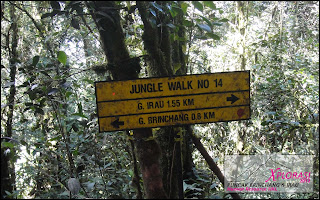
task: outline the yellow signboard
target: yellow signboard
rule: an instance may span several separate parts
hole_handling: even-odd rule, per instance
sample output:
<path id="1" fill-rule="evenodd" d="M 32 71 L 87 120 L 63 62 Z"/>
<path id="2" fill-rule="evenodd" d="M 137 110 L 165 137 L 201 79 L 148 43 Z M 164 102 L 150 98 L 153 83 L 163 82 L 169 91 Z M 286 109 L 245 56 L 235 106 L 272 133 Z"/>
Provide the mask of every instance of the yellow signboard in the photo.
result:
<path id="1" fill-rule="evenodd" d="M 100 132 L 105 131 L 112 131 L 141 128 L 166 126 L 224 121 L 242 120 L 250 118 L 250 71 L 238 71 L 236 72 L 227 72 L 210 74 L 192 75 L 174 77 L 152 78 L 123 81 L 95 82 L 96 89 L 97 105 Z"/>

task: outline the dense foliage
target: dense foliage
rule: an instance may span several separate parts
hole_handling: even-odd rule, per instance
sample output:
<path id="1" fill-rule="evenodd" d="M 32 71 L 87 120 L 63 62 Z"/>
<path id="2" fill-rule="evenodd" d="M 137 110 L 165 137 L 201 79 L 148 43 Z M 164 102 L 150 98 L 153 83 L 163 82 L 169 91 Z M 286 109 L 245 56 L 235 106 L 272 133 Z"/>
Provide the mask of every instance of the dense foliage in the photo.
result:
<path id="1" fill-rule="evenodd" d="M 67 1 L 20 1 L 13 2 L 1 1 L 1 156 L 9 156 L 8 169 L 13 185 L 12 190 L 6 189 L 4 198 L 68 198 L 70 194 L 68 183 L 78 179 L 80 190 L 76 198 L 139 198 L 137 183 L 134 179 L 134 152 L 131 145 L 131 132 L 124 131 L 99 133 L 98 128 L 94 82 L 112 79 L 99 35 L 97 20 L 114 20 L 101 11 L 96 19 L 92 18 L 91 2 Z M 222 167 L 224 156 L 232 154 L 266 154 L 273 153 L 314 155 L 314 193 L 300 193 L 242 194 L 247 198 L 319 198 L 319 20 L 319 2 L 308 1 L 276 2 L 231 2 L 188 1 L 184 2 L 149 2 L 149 21 L 152 26 L 166 26 L 170 31 L 170 42 L 181 42 L 187 74 L 242 70 L 251 70 L 251 120 L 235 122 L 224 122 L 194 125 L 193 129 L 217 163 Z M 148 77 L 151 69 L 145 58 L 147 54 L 143 40 L 144 24 L 134 1 L 116 2 L 117 8 L 103 8 L 119 10 L 127 47 L 131 56 L 139 57 L 141 66 L 139 77 Z M 210 170 L 198 151 L 194 150 L 192 154 L 197 181 L 190 185 L 186 179 L 184 185 L 185 197 L 192 191 L 193 196 L 205 198 L 215 198 L 224 197 L 224 190 L 218 179 Z M 182 65 L 172 63 L 174 74 L 182 74 Z M 157 24 L 159 15 L 167 16 L 173 20 Z M 138 184 L 142 186 L 140 177 Z M 181 29 L 186 33 L 181 35 Z"/>

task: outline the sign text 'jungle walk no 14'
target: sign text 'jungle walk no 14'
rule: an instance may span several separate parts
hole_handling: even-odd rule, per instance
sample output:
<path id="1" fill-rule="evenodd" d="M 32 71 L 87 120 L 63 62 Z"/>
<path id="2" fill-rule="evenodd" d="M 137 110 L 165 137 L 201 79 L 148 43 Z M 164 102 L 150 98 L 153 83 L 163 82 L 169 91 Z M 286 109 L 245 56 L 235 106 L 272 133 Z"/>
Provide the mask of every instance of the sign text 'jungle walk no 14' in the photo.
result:
<path id="1" fill-rule="evenodd" d="M 209 74 L 189 75 L 172 77 L 152 78 L 145 78 L 133 80 L 119 81 L 95 82 L 98 118 L 99 119 L 99 132 L 155 127 L 202 123 L 241 120 L 250 119 L 250 71 L 237 71 L 233 72 L 225 72 Z"/>

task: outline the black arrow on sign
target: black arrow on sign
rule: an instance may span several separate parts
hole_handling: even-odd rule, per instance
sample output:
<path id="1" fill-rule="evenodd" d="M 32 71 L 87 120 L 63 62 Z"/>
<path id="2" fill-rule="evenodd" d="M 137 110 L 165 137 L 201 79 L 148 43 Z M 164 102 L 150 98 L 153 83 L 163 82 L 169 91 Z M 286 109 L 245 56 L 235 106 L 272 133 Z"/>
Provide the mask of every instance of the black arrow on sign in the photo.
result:
<path id="1" fill-rule="evenodd" d="M 238 100 L 239 100 L 239 98 L 232 94 L 231 93 L 231 97 L 227 97 L 227 101 L 231 101 L 231 105 L 232 104 Z"/>
<path id="2" fill-rule="evenodd" d="M 124 125 L 124 121 L 119 121 L 119 118 L 118 118 L 110 124 L 112 125 L 112 126 L 116 128 L 119 128 L 120 125 Z"/>

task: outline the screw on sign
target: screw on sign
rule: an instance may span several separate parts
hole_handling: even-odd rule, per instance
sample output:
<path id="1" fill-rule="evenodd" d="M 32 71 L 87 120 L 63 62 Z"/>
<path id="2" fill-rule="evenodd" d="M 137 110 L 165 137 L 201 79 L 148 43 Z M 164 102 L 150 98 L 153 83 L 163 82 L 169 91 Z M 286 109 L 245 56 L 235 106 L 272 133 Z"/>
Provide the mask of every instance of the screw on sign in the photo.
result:
<path id="1" fill-rule="evenodd" d="M 244 115 L 245 114 L 244 109 L 240 109 L 237 111 L 237 115 L 240 117 Z"/>

